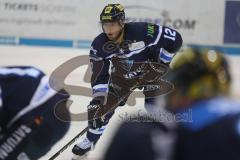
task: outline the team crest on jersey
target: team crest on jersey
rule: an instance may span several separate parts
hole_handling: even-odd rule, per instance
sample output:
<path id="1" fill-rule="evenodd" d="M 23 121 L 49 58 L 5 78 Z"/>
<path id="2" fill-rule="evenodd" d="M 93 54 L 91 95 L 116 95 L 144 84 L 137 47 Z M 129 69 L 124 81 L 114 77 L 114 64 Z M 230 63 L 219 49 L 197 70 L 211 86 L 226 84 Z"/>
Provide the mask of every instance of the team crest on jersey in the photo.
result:
<path id="1" fill-rule="evenodd" d="M 138 42 L 134 42 L 130 44 L 129 45 L 129 50 L 132 51 L 138 50 L 144 48 L 145 46 L 145 45 L 144 41 L 140 41 Z"/>

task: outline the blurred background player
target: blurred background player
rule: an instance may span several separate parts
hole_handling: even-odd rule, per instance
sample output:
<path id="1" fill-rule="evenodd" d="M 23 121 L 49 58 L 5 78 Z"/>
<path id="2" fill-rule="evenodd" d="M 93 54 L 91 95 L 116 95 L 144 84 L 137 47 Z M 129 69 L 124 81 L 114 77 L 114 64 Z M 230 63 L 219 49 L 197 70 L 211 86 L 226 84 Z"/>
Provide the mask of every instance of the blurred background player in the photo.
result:
<path id="1" fill-rule="evenodd" d="M 15 160 L 13 159 L 21 160 L 38 159 L 49 151 L 53 145 L 61 139 L 69 129 L 70 124 L 60 120 L 55 116 L 54 109 L 60 102 L 69 98 L 68 93 L 63 90 L 59 91 L 59 93 L 49 88 L 49 79 L 42 71 L 36 68 L 27 66 L 14 66 L 9 67 L 0 67 L 0 160 Z M 66 118 L 70 116 L 69 112 L 63 106 L 60 114 Z"/>
<path id="2" fill-rule="evenodd" d="M 103 32 L 95 38 L 92 44 L 90 52 L 90 61 L 92 68 L 92 78 L 91 82 L 93 90 L 93 98 L 88 107 L 88 123 L 89 129 L 86 136 L 82 138 L 78 144 L 73 147 L 72 152 L 76 155 L 80 156 L 85 155 L 85 153 L 92 149 L 102 134 L 114 112 L 110 110 L 116 107 L 114 105 L 118 106 L 123 106 L 135 85 L 139 83 L 138 80 L 145 81 L 147 80 L 152 81 L 162 75 L 160 73 L 152 74 L 153 71 L 147 66 L 151 61 L 165 66 L 165 71 L 177 51 L 178 51 L 182 44 L 182 40 L 181 36 L 177 31 L 167 27 L 144 22 L 124 23 L 125 18 L 125 14 L 123 6 L 119 4 L 110 4 L 105 6 L 100 16 L 100 20 Z M 108 112 L 108 114 L 96 117 L 97 111 L 102 109 Z M 112 72 L 109 74 L 109 69 Z"/>
<path id="3" fill-rule="evenodd" d="M 123 159 L 127 160 L 134 159 L 145 159 L 152 160 L 156 159 L 193 160 L 210 159 L 229 160 L 227 159 L 235 160 L 239 159 L 240 155 L 238 149 L 240 146 L 240 132 L 239 128 L 240 122 L 240 103 L 234 101 L 229 98 L 231 79 L 227 62 L 223 55 L 213 50 L 202 50 L 187 48 L 175 56 L 171 64 L 172 72 L 168 78 L 174 83 L 175 87 L 174 91 L 167 95 L 166 100 L 166 109 L 173 113 L 173 117 L 168 117 L 168 119 L 160 119 L 163 117 L 152 117 L 152 115 L 148 115 L 150 120 L 152 119 L 151 123 L 127 122 L 123 123 L 111 143 L 103 159 L 108 160 L 114 159 L 117 160 Z M 158 106 L 159 110 L 163 106 Z M 141 117 L 136 118 L 141 119 Z"/>
<path id="4" fill-rule="evenodd" d="M 230 159 L 235 160 L 240 159 L 240 154 L 238 149 L 240 146 L 240 103 L 235 101 L 229 97 L 231 84 L 231 78 L 227 61 L 223 55 L 213 50 L 208 50 L 192 49 L 188 48 L 184 52 L 177 54 L 171 66 L 173 70 L 172 78 L 170 78 L 175 85 L 175 90 L 166 97 L 167 109 L 174 113 L 176 115 L 183 115 L 187 112 L 192 117 L 190 121 L 183 120 L 179 121 L 178 136 L 175 150 L 176 150 L 174 159 L 181 160 L 198 160 L 202 159 L 209 160 L 213 159 L 226 160 Z"/>

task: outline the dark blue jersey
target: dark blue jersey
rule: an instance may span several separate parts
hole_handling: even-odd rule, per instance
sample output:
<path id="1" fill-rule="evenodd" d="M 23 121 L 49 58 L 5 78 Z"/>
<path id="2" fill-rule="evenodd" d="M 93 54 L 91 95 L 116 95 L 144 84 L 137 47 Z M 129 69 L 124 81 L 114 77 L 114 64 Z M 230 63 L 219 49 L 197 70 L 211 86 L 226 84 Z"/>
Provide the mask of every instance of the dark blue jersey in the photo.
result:
<path id="1" fill-rule="evenodd" d="M 178 136 L 175 151 L 176 149 L 175 159 L 180 160 L 203 160 L 201 159 L 210 160 L 214 159 L 225 160 L 240 160 L 239 146 L 240 148 L 240 103 L 223 97 L 218 97 L 209 100 L 205 100 L 198 102 L 187 109 L 177 112 L 179 119 Z"/>
<path id="2" fill-rule="evenodd" d="M 125 117 L 127 121 L 131 118 L 132 121 L 128 122 L 123 123 L 117 132 L 105 155 L 104 160 L 117 159 L 115 160 L 122 159 L 128 160 L 135 159 L 145 159 L 149 160 L 158 159 L 165 159 L 180 160 L 240 160 L 240 155 L 239 151 L 240 143 L 240 103 L 223 97 L 217 97 L 212 99 L 200 101 L 189 107 L 176 113 L 175 116 L 161 111 L 159 117 L 155 116 L 156 112 L 153 114 L 147 115 L 147 117 Z"/>
<path id="3" fill-rule="evenodd" d="M 0 67 L 0 122 L 0 126 L 2 129 L 6 129 L 12 125 L 15 121 L 24 115 L 40 105 L 45 102 L 51 97 L 57 93 L 49 87 L 48 78 L 43 72 L 36 68 L 32 67 Z"/>
<path id="4" fill-rule="evenodd" d="M 110 73 L 109 73 L 111 61 L 113 57 L 117 57 L 120 59 L 127 59 L 131 63 L 152 61 L 154 62 L 158 62 L 167 64 L 170 63 L 174 55 L 180 48 L 182 44 L 182 40 L 181 36 L 177 31 L 167 27 L 153 24 L 149 23 L 139 22 L 134 23 L 129 23 L 125 24 L 124 29 L 124 39 L 122 43 L 118 44 L 108 39 L 105 33 L 102 33 L 96 37 L 92 43 L 90 54 L 90 60 L 92 68 L 92 79 L 93 97 L 104 95 L 108 90 L 109 81 L 110 77 Z"/>

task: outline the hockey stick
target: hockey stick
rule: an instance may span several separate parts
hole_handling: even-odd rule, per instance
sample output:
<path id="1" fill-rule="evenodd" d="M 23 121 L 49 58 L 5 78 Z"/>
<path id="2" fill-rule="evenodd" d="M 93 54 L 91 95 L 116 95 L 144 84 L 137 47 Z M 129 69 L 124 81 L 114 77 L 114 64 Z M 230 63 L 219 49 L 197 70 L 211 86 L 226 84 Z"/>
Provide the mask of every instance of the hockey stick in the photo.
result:
<path id="1" fill-rule="evenodd" d="M 49 160 L 53 160 L 58 156 L 64 151 L 73 143 L 77 140 L 77 138 L 83 135 L 88 129 L 88 127 L 87 127 L 84 129 L 79 133 L 70 141 L 57 152 L 51 157 L 50 156 Z"/>

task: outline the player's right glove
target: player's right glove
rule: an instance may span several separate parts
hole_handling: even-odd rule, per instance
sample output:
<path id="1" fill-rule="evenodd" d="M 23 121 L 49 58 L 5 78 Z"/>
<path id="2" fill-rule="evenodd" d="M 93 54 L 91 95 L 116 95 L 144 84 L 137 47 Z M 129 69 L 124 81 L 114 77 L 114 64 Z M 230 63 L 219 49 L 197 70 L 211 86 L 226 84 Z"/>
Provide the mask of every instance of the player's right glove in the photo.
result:
<path id="1" fill-rule="evenodd" d="M 88 111 L 88 125 L 90 128 L 94 128 L 93 129 L 102 127 L 102 126 L 104 122 L 104 116 L 100 117 L 96 117 L 97 115 L 97 113 L 103 105 L 102 105 L 100 101 L 96 100 L 93 99 L 87 107 Z"/>

